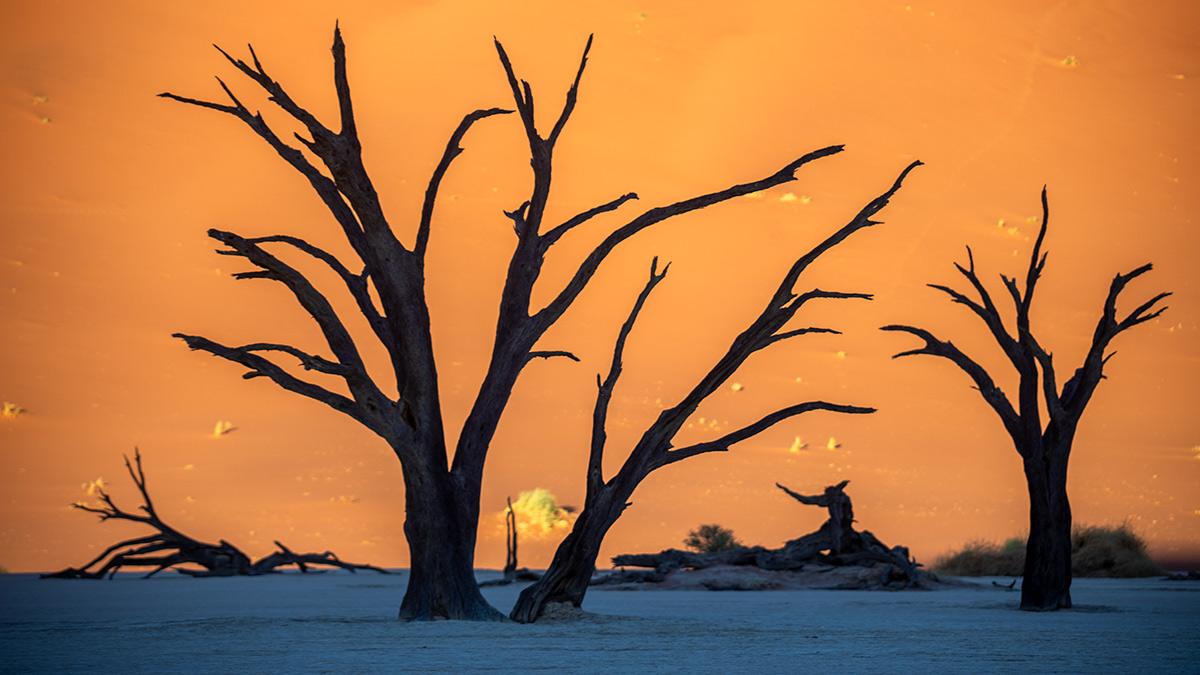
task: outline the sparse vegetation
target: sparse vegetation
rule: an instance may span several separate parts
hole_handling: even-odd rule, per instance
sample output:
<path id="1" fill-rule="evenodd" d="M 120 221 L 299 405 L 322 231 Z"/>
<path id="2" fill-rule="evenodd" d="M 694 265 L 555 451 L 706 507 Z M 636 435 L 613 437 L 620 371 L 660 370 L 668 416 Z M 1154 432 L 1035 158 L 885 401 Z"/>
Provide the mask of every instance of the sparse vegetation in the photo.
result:
<path id="1" fill-rule="evenodd" d="M 742 543 L 736 539 L 732 530 L 725 528 L 718 524 L 703 524 L 689 532 L 683 543 L 689 549 L 702 553 L 715 553 L 741 547 Z"/>
<path id="2" fill-rule="evenodd" d="M 1072 575 L 1076 577 L 1104 577 L 1127 578 L 1156 576 L 1164 573 L 1161 567 L 1149 558 L 1144 540 L 1134 532 L 1127 522 L 1119 526 L 1077 526 L 1072 530 L 1071 544 Z M 1026 538 L 1013 538 L 1005 541 L 1002 545 L 982 540 L 971 541 L 960 550 L 938 558 L 933 567 L 935 572 L 958 576 L 1022 576 L 1024 571 Z"/>
<path id="3" fill-rule="evenodd" d="M 8 574 L 8 570 L 4 566 L 0 565 L 0 574 Z"/>

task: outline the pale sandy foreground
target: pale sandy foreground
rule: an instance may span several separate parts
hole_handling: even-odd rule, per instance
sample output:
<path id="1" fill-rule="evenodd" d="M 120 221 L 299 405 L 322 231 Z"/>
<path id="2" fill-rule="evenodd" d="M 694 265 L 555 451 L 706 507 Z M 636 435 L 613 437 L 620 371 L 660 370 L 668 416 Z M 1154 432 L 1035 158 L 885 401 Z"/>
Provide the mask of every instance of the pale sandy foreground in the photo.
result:
<path id="1" fill-rule="evenodd" d="M 531 625 L 446 622 L 406 625 L 394 619 L 404 589 L 405 575 L 329 573 L 251 578 L 193 579 L 167 573 L 150 580 L 122 576 L 112 582 L 40 580 L 29 574 L 0 575 L 0 671 L 7 673 L 534 672 L 981 672 L 1200 672 L 1200 583 L 1157 580 L 1076 580 L 1073 588 L 1076 610 L 1034 615 L 1015 610 L 1018 594 L 990 587 L 899 592 L 861 591 L 618 591 L 593 589 L 586 598 L 584 619 Z M 513 605 L 519 586 L 484 589 L 492 604 L 507 611 Z"/>

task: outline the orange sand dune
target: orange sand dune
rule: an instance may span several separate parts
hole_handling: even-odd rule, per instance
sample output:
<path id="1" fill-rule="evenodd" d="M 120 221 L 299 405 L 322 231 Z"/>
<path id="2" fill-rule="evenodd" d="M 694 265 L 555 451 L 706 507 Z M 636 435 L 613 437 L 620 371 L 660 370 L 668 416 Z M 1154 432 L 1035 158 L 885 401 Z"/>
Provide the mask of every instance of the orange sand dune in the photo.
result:
<path id="1" fill-rule="evenodd" d="M 172 340 L 178 330 L 232 343 L 289 342 L 320 353 L 320 335 L 279 285 L 231 280 L 237 260 L 214 255 L 210 226 L 252 235 L 293 233 L 345 255 L 335 227 L 305 183 L 236 119 L 154 97 L 161 92 L 219 100 L 217 74 L 282 132 L 293 129 L 209 44 L 244 58 L 247 41 L 295 99 L 326 120 L 335 115 L 328 51 L 335 19 L 346 36 L 361 137 L 386 210 L 402 240 L 412 241 L 423 189 L 450 133 L 466 111 L 511 104 L 491 40 L 498 35 L 538 98 L 540 124 L 550 125 L 590 32 L 596 35 L 577 110 L 559 145 L 552 217 L 561 219 L 632 190 L 642 199 L 581 229 L 555 247 L 541 282 L 543 302 L 609 229 L 647 208 L 766 175 L 812 149 L 844 142 L 847 152 L 803 168 L 796 183 L 665 224 L 635 238 L 615 254 L 543 346 L 574 351 L 583 362 L 538 361 L 525 372 L 494 445 L 485 484 L 478 566 L 502 564 L 504 498 L 540 485 L 566 504 L 580 504 L 594 382 L 654 254 L 673 263 L 630 342 L 611 421 L 609 471 L 661 406 L 673 404 L 756 312 L 790 262 L 854 214 L 914 158 L 925 162 L 882 214 L 885 224 L 856 235 L 813 268 L 803 287 L 875 293 L 875 302 L 825 302 L 795 321 L 844 331 L 781 343 L 747 363 L 734 389 L 716 395 L 696 417 L 687 438 L 703 439 L 793 402 L 822 399 L 879 408 L 873 417 L 812 414 L 789 421 L 728 453 L 673 465 L 647 479 L 601 555 L 671 547 L 700 522 L 721 522 L 746 542 L 774 546 L 821 522 L 773 488 L 774 481 L 807 491 L 847 478 L 862 526 L 926 560 L 973 537 L 1003 538 L 1025 529 L 1027 504 L 1019 462 L 996 419 L 952 364 L 931 359 L 889 360 L 913 340 L 875 330 L 894 322 L 923 324 L 979 357 L 1011 392 L 1012 380 L 976 319 L 923 284 L 960 282 L 952 266 L 971 245 L 983 276 L 999 295 L 999 273 L 1022 274 L 1037 226 L 1039 190 L 1048 184 L 1053 216 L 1034 326 L 1064 369 L 1081 358 L 1113 274 L 1155 263 L 1122 297 L 1127 310 L 1161 290 L 1175 291 L 1162 318 L 1123 335 L 1075 443 L 1070 490 L 1077 522 L 1131 522 L 1160 558 L 1200 560 L 1200 300 L 1196 283 L 1200 90 L 1199 6 L 1190 2 L 878 2 L 610 3 L 582 9 L 554 2 L 290 3 L 220 2 L 10 3 L 0 10 L 0 90 L 5 156 L 0 165 L 0 397 L 28 411 L 0 423 L 0 564 L 15 572 L 76 565 L 137 528 L 105 524 L 67 508 L 99 477 L 126 507 L 137 502 L 119 459 L 139 445 L 162 516 L 200 539 L 226 538 L 258 556 L 280 539 L 296 550 L 335 550 L 348 559 L 404 566 L 400 466 L 384 444 L 343 417 Z M 511 115 L 476 125 L 444 185 L 430 249 L 429 288 L 448 428 L 462 421 L 484 368 L 512 234 L 503 212 L 524 202 L 530 176 L 519 121 Z M 545 565 L 562 529 L 530 530 L 521 545 L 523 565 Z M 214 438 L 218 420 L 238 429 Z"/>

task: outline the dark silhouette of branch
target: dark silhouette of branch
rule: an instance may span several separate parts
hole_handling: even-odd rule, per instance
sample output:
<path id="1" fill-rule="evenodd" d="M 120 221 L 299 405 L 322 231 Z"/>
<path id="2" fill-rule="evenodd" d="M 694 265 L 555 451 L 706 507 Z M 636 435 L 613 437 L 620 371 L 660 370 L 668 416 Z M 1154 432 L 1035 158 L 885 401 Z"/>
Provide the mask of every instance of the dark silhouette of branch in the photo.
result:
<path id="1" fill-rule="evenodd" d="M 658 258 L 654 257 L 651 264 L 649 277 L 621 328 L 613 352 L 613 356 L 608 374 L 602 381 L 597 374 L 598 391 L 593 413 L 592 432 L 586 481 L 586 501 L 594 499 L 604 485 L 603 466 L 603 453 L 607 439 L 606 428 L 608 410 L 614 389 L 623 369 L 623 355 L 626 342 L 642 309 L 655 287 L 666 277 L 670 263 L 658 272 Z"/>
<path id="2" fill-rule="evenodd" d="M 477 121 L 495 115 L 510 114 L 514 111 L 496 108 L 485 110 L 477 110 L 465 116 L 449 140 L 444 153 L 430 180 L 425 194 L 414 252 L 418 259 L 424 260 L 430 232 L 433 212 L 441 181 L 453 160 L 463 152 L 463 148 L 459 145 L 470 127 Z"/>

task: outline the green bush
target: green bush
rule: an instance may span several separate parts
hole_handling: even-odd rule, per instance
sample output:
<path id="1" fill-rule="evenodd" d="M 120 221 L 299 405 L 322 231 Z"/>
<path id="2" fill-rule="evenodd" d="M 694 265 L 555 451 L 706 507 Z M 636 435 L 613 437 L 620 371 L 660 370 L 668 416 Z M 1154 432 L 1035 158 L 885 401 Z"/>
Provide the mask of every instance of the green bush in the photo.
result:
<path id="1" fill-rule="evenodd" d="M 1149 558 L 1145 542 L 1134 532 L 1127 522 L 1119 526 L 1075 526 L 1072 531 L 1072 574 L 1077 577 L 1110 577 L 1127 578 L 1164 575 L 1163 569 Z M 1021 576 L 1024 572 L 1026 537 L 1005 540 L 1003 545 L 981 540 L 970 541 L 960 550 L 939 557 L 932 568 L 934 572 L 956 576 Z"/>
<path id="2" fill-rule="evenodd" d="M 5 566 L 0 565 L 0 574 L 7 574 L 8 572 L 7 568 L 3 567 Z"/>
<path id="3" fill-rule="evenodd" d="M 738 548 L 742 545 L 734 536 L 732 530 L 723 527 L 718 524 L 702 524 L 697 529 L 690 531 L 683 542 L 686 547 L 701 553 L 713 553 Z"/>

